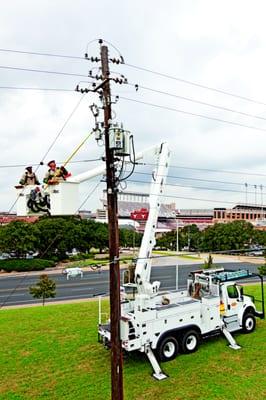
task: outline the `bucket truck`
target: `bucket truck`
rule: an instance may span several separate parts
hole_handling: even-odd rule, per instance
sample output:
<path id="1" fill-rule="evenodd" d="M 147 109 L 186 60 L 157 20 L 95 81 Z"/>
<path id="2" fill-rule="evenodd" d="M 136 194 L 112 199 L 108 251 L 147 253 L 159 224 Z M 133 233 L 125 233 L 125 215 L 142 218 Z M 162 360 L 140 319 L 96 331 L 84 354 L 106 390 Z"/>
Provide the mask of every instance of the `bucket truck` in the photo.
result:
<path id="1" fill-rule="evenodd" d="M 231 348 L 236 350 L 240 348 L 231 334 L 239 329 L 249 334 L 255 329 L 256 321 L 255 317 L 264 318 L 263 278 L 245 270 L 233 271 L 225 271 L 224 268 L 195 271 L 189 276 L 186 290 L 164 291 L 159 291 L 160 281 L 150 282 L 152 255 L 152 250 L 155 244 L 155 233 L 163 189 L 168 169 L 170 152 L 167 143 L 163 143 L 160 148 L 156 171 L 153 173 L 149 201 L 149 213 L 135 269 L 135 282 L 124 285 L 125 289 L 129 286 L 134 288 L 135 294 L 134 298 L 125 298 L 125 291 L 121 297 L 121 309 L 120 336 L 123 349 L 128 352 L 135 351 L 146 353 L 154 371 L 153 375 L 157 380 L 165 379 L 166 375 L 162 371 L 158 361 L 166 361 L 174 359 L 180 351 L 184 353 L 191 353 L 196 351 L 201 339 L 223 333 Z M 261 279 L 262 305 L 262 311 L 258 311 L 254 303 L 254 297 L 243 294 L 243 288 L 236 283 L 242 279 L 254 278 L 255 275 Z M 110 325 L 108 321 L 102 323 L 101 314 L 101 307 L 99 302 L 99 318 L 98 333 L 99 341 L 108 346 L 110 342 Z"/>

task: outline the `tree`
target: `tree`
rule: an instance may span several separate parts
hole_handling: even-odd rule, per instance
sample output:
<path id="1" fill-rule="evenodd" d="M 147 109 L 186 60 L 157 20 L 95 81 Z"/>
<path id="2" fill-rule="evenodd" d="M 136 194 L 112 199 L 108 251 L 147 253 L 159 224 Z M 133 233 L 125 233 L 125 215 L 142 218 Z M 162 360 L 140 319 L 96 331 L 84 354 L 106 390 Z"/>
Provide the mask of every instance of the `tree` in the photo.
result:
<path id="1" fill-rule="evenodd" d="M 109 247 L 108 230 L 108 225 L 104 223 L 95 223 L 95 227 L 93 240 L 92 243 L 94 248 L 99 249 L 99 250 L 101 254 L 103 250 Z"/>
<path id="2" fill-rule="evenodd" d="M 16 258 L 24 258 L 29 251 L 35 251 L 38 247 L 38 229 L 36 225 L 21 221 L 14 221 L 4 226 L 0 227 L 0 251 L 8 253 L 15 253 Z"/>
<path id="3" fill-rule="evenodd" d="M 143 235 L 142 234 L 138 232 L 132 227 L 133 228 L 120 228 L 119 234 L 120 238 L 120 246 L 123 247 L 139 247 L 141 243 L 141 240 Z"/>
<path id="4" fill-rule="evenodd" d="M 56 286 L 55 282 L 51 279 L 49 279 L 48 275 L 44 274 L 39 276 L 41 277 L 40 278 L 35 287 L 30 287 L 29 290 L 30 294 L 35 298 L 39 299 L 42 298 L 42 303 L 44 307 L 45 301 L 45 299 L 50 298 L 54 298 L 56 294 Z"/>
<path id="5" fill-rule="evenodd" d="M 73 248 L 79 248 L 79 243 L 83 243 L 81 239 L 82 233 L 80 227 L 81 223 L 79 219 L 72 217 L 46 217 L 39 220 L 36 224 L 38 228 L 39 236 L 39 252 L 41 258 L 55 258 L 61 260 L 66 258 L 66 252 L 71 252 Z"/>
<path id="6" fill-rule="evenodd" d="M 201 244 L 201 250 L 206 251 L 225 250 L 236 250 L 245 248 L 245 246 L 249 246 L 257 242 L 258 234 L 251 223 L 245 221 L 239 220 L 231 223 L 220 224 L 216 224 L 212 226 L 207 228 L 203 233 Z M 263 237 L 260 235 L 260 241 L 263 241 Z"/>

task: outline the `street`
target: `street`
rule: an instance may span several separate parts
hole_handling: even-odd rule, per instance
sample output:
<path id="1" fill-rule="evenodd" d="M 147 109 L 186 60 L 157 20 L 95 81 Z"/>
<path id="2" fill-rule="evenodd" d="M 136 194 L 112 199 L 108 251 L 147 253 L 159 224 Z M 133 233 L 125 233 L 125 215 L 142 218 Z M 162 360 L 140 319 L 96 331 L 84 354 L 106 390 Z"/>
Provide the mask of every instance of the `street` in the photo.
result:
<path id="1" fill-rule="evenodd" d="M 104 270 L 100 272 L 94 271 L 84 271 L 83 278 L 78 277 L 67 280 L 65 275 L 60 273 L 56 274 L 51 274 L 50 278 L 56 282 L 56 297 L 53 299 L 47 299 L 47 303 L 56 301 L 61 302 L 80 299 L 94 298 L 100 295 L 108 295 L 109 289 L 109 270 Z M 41 300 L 33 299 L 29 292 L 29 287 L 36 284 L 39 275 L 29 273 L 27 274 L 18 274 L 14 276 L 4 275 L 0 275 L 0 307 L 8 306 L 32 304 L 41 304 Z M 170 290 L 176 289 L 176 285 L 183 288 L 186 284 L 187 277 L 190 271 L 202 268 L 202 264 L 194 263 L 189 263 L 178 266 L 178 280 L 176 276 L 176 265 L 165 265 L 166 259 L 158 259 L 154 261 L 155 266 L 152 268 L 151 281 L 157 280 L 161 282 L 161 289 Z M 247 269 L 251 272 L 257 272 L 258 264 L 254 264 L 245 262 L 222 262 L 216 265 L 229 269 Z M 124 269 L 121 269 L 121 283 L 123 274 Z"/>

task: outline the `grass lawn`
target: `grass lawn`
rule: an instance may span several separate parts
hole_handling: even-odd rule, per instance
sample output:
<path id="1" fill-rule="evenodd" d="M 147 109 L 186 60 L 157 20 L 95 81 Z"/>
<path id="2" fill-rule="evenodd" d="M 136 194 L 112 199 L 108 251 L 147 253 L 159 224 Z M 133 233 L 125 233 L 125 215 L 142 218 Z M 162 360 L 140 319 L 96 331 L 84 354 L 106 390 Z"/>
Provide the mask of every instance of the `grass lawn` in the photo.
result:
<path id="1" fill-rule="evenodd" d="M 104 258 L 102 259 L 98 258 L 100 259 L 88 258 L 90 259 L 86 259 L 77 261 L 73 261 L 69 262 L 67 266 L 68 268 L 75 267 L 81 267 L 81 268 L 99 265 L 108 265 L 109 263 L 109 259 Z M 122 265 L 127 263 L 128 261 L 132 261 L 132 256 L 124 256 L 120 257 L 120 262 Z"/>
<path id="2" fill-rule="evenodd" d="M 110 400 L 110 377 L 109 360 L 110 352 L 97 343 L 97 317 L 98 303 L 90 301 L 86 303 L 59 305 L 0 311 L 0 369 L 1 373 L 0 392 L 0 400 L 56 399 L 61 400 Z M 132 354 L 125 359 L 124 372 L 125 400 L 191 400 L 224 400 L 261 400 L 266 398 L 266 389 L 265 368 L 266 358 L 265 321 L 258 320 L 256 331 L 250 335 L 236 334 L 235 336 L 242 349 L 237 351 L 229 349 L 224 338 L 216 338 L 204 342 L 196 353 L 191 355 L 180 355 L 173 361 L 163 364 L 164 372 L 169 375 L 169 379 L 158 382 L 151 377 L 152 370 L 144 355 Z M 255 294 L 259 291 L 256 286 L 245 288 L 246 293 Z M 105 307 L 107 311 L 108 305 L 106 300 Z"/>
<path id="3" fill-rule="evenodd" d="M 156 250 L 152 252 L 154 253 L 153 254 L 163 255 L 167 256 L 174 256 L 180 258 L 190 259 L 197 260 L 203 260 L 196 254 L 198 253 L 192 254 L 183 254 L 179 253 L 177 256 L 177 253 L 174 251 L 164 251 Z"/>

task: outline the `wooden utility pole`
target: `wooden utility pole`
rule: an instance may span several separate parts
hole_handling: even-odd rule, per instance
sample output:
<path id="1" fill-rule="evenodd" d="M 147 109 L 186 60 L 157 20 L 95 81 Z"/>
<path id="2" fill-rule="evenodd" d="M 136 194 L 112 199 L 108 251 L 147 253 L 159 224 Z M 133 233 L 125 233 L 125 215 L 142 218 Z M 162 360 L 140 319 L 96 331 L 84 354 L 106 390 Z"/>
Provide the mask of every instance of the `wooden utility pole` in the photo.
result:
<path id="1" fill-rule="evenodd" d="M 120 280 L 119 257 L 119 239 L 118 218 L 117 195 L 117 184 L 115 175 L 114 154 L 114 150 L 110 150 L 109 143 L 109 131 L 111 120 L 111 96 L 109 76 L 110 74 L 109 70 L 108 47 L 101 44 L 101 65 L 104 85 L 102 86 L 103 91 L 104 124 L 105 146 L 106 168 L 107 190 L 108 218 L 109 231 L 110 279 L 110 297 L 111 331 L 111 374 L 112 400 L 123 400 L 123 374 L 122 351 L 120 336 Z"/>

